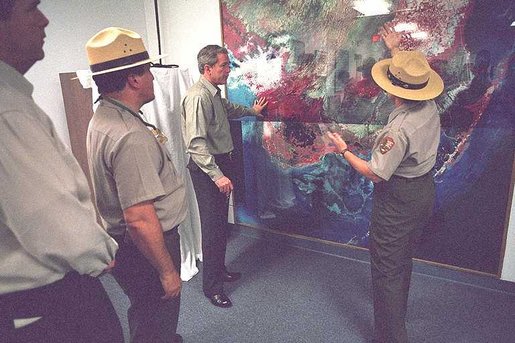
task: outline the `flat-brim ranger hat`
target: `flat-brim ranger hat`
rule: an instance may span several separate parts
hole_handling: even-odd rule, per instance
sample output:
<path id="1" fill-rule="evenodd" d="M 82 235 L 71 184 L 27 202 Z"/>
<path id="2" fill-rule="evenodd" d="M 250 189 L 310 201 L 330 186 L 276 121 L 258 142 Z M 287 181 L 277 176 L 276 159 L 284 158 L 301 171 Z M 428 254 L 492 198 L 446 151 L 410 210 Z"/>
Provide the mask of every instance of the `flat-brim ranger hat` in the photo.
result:
<path id="1" fill-rule="evenodd" d="M 155 61 L 165 56 L 164 54 L 151 58 L 146 50 L 140 35 L 130 30 L 117 27 L 110 27 L 102 30 L 89 39 L 86 45 L 86 50 L 92 76 L 102 74 L 108 73 L 130 68 Z"/>
<path id="2" fill-rule="evenodd" d="M 441 94 L 444 88 L 444 83 L 440 76 L 431 68 L 424 55 L 418 51 L 399 51 L 392 58 L 379 61 L 372 68 L 371 74 L 374 80 L 382 89 L 391 94 L 400 98 L 411 100 L 427 100 L 432 99 Z"/>

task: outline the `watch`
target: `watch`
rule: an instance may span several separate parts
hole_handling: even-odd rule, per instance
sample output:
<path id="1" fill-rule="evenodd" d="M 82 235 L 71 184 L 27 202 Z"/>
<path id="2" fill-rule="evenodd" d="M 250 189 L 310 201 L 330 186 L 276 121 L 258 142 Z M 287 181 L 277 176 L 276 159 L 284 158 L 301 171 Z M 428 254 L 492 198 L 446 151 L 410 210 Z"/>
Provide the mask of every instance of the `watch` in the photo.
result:
<path id="1" fill-rule="evenodd" d="M 349 152 L 351 151 L 347 148 L 343 149 L 340 153 L 340 156 L 341 154 L 344 159 L 345 159 L 345 153 L 349 151 Z"/>

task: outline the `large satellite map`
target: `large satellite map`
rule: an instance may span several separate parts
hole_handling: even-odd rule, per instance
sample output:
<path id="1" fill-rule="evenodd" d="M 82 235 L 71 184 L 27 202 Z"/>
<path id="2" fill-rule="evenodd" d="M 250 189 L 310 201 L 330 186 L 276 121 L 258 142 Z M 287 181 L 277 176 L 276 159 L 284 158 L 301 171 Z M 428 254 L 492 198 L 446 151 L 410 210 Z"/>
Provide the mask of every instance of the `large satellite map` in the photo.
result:
<path id="1" fill-rule="evenodd" d="M 514 153 L 515 93 L 515 27 L 510 25 L 515 19 L 513 1 L 418 0 L 376 1 L 375 12 L 368 13 L 362 6 L 365 1 L 330 0 L 222 0 L 222 11 L 224 42 L 230 53 L 232 68 L 227 90 L 230 101 L 250 106 L 256 97 L 265 96 L 270 100 L 264 121 L 242 121 L 240 149 L 243 156 L 244 176 L 241 181 L 243 193 L 236 197 L 235 220 L 244 225 L 259 226 L 320 239 L 366 247 L 368 243 L 368 230 L 373 184 L 355 172 L 324 138 L 326 130 L 341 132 L 354 152 L 367 160 L 374 139 L 393 108 L 387 96 L 375 85 L 370 76 L 371 65 L 389 55 L 377 33 L 385 23 L 406 34 L 400 46 L 405 50 L 419 49 L 426 54 L 431 65 L 444 79 L 446 91 L 436 100 L 441 114 L 442 130 L 439 154 L 433 172 L 437 187 L 437 199 L 434 215 L 424 234 L 417 256 L 423 259 L 494 274 L 498 272 L 509 201 Z"/>

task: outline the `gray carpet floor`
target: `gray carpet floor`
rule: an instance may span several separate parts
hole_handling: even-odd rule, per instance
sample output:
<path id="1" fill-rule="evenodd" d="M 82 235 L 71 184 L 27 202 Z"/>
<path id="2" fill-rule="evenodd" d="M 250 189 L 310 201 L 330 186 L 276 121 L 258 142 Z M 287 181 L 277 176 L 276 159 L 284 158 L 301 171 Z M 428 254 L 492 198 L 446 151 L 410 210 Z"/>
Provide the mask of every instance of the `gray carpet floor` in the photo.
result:
<path id="1" fill-rule="evenodd" d="M 244 277 L 236 283 L 226 283 L 226 292 L 233 302 L 233 308 L 223 309 L 214 306 L 202 295 L 201 274 L 183 284 L 178 334 L 182 335 L 186 343 L 305 343 L 321 342 L 336 343 L 362 343 L 371 341 L 373 321 L 369 264 L 366 260 L 360 260 L 293 246 L 281 240 L 262 239 L 248 234 L 242 229 L 234 232 L 228 245 L 227 264 L 229 270 L 242 272 Z M 515 287 L 484 287 L 473 280 L 475 276 L 460 271 L 459 282 L 446 278 L 427 275 L 419 272 L 423 267 L 417 265 L 413 274 L 407 323 L 411 343 L 427 343 L 515 343 Z M 104 276 L 102 280 L 119 315 L 127 338 L 128 332 L 126 313 L 129 302 L 111 276 Z"/>

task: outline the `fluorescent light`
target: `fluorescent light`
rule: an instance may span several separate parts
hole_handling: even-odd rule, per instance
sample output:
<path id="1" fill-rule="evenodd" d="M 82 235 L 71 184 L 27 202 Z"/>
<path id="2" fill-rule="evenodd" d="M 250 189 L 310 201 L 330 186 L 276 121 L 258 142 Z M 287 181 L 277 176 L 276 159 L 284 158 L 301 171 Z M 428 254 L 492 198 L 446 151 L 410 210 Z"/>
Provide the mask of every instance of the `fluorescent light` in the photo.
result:
<path id="1" fill-rule="evenodd" d="M 395 32 L 408 32 L 412 39 L 422 40 L 427 39 L 429 35 L 426 31 L 419 31 L 419 26 L 415 23 L 401 22 L 397 24 L 396 24 L 394 28 Z"/>
<path id="2" fill-rule="evenodd" d="M 396 24 L 394 28 L 395 31 L 398 32 L 414 32 L 418 30 L 418 25 L 415 23 L 399 22 L 401 23 Z"/>
<path id="3" fill-rule="evenodd" d="M 424 40 L 428 38 L 429 34 L 427 32 L 423 31 L 420 31 L 412 33 L 410 35 L 413 39 L 420 40 Z"/>
<path id="4" fill-rule="evenodd" d="M 391 5 L 387 1 L 383 0 L 354 0 L 353 4 L 353 8 L 359 12 L 364 16 L 368 16 L 383 15 L 391 13 L 389 9 Z"/>

